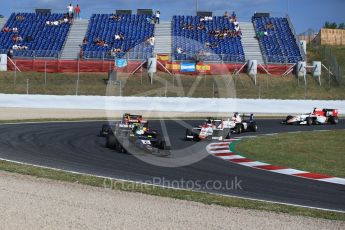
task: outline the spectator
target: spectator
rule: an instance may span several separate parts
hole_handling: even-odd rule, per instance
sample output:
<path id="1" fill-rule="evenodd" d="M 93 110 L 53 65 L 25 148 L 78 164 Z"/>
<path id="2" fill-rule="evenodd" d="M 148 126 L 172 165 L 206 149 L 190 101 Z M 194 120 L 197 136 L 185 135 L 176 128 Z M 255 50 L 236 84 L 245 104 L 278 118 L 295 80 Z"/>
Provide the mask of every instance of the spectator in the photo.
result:
<path id="1" fill-rule="evenodd" d="M 124 40 L 124 36 L 120 33 L 121 34 L 116 34 L 115 36 L 115 40 L 119 40 L 123 41 Z"/>
<path id="2" fill-rule="evenodd" d="M 71 16 L 73 15 L 73 8 L 72 4 L 69 4 L 67 7 L 68 11 L 68 15 Z"/>
<path id="3" fill-rule="evenodd" d="M 155 42 L 155 37 L 153 36 L 149 38 L 149 42 L 151 46 L 154 46 Z"/>
<path id="4" fill-rule="evenodd" d="M 122 19 L 122 17 L 118 15 L 114 15 L 114 14 L 109 17 L 109 18 L 115 21 L 121 21 Z M 150 20 L 151 22 L 151 19 Z"/>
<path id="5" fill-rule="evenodd" d="M 79 5 L 77 4 L 75 8 L 75 15 L 77 19 L 80 19 L 80 10 L 81 12 Z"/>
<path id="6" fill-rule="evenodd" d="M 83 42 L 84 45 L 88 43 L 86 42 L 88 42 L 86 37 L 84 37 Z"/>
<path id="7" fill-rule="evenodd" d="M 201 24 L 198 24 L 197 26 L 197 30 L 206 30 L 206 29 L 205 25 Z"/>
<path id="8" fill-rule="evenodd" d="M 9 58 L 13 58 L 14 51 L 12 50 L 14 49 L 9 49 L 7 53 L 7 55 Z"/>
<path id="9" fill-rule="evenodd" d="M 4 27 L 2 31 L 6 33 L 10 32 L 10 28 L 7 26 L 5 27 Z"/>
<path id="10" fill-rule="evenodd" d="M 84 59 L 84 51 L 81 49 L 80 48 L 79 57 L 80 59 Z"/>
<path id="11" fill-rule="evenodd" d="M 17 15 L 16 18 L 17 21 L 22 21 L 26 18 L 22 15 Z"/>
<path id="12" fill-rule="evenodd" d="M 238 21 L 236 20 L 238 19 L 234 19 L 233 23 L 235 27 L 239 25 Z"/>
<path id="13" fill-rule="evenodd" d="M 266 24 L 266 28 L 267 30 L 272 29 L 274 29 L 274 24 L 271 22 L 270 22 Z"/>
<path id="14" fill-rule="evenodd" d="M 158 9 L 155 14 L 155 23 L 159 24 L 160 22 L 160 12 Z"/>
<path id="15" fill-rule="evenodd" d="M 176 50 L 177 54 L 184 54 L 185 53 L 183 49 L 180 47 L 179 46 Z"/>
<path id="16" fill-rule="evenodd" d="M 14 27 L 12 30 L 13 33 L 18 33 L 19 32 L 17 27 Z"/>
<path id="17" fill-rule="evenodd" d="M 265 36 L 265 35 L 264 31 L 259 31 L 257 34 L 256 38 L 259 39 Z"/>
<path id="18" fill-rule="evenodd" d="M 234 21 L 236 18 L 236 14 L 234 10 L 231 16 L 231 17 Z"/>
<path id="19" fill-rule="evenodd" d="M 16 44 L 15 43 L 12 47 L 13 50 L 18 50 L 19 48 L 20 47 Z"/>
<path id="20" fill-rule="evenodd" d="M 225 18 L 229 18 L 229 15 L 227 11 L 226 10 L 223 16 Z"/>

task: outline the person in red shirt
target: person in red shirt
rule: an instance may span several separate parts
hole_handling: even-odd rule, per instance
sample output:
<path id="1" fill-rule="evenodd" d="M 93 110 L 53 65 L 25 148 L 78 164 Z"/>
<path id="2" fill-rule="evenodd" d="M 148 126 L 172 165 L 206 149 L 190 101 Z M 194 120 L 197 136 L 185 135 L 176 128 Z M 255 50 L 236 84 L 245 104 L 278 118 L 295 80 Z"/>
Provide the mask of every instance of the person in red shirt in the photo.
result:
<path id="1" fill-rule="evenodd" d="M 76 19 L 80 19 L 80 8 L 78 4 L 77 4 L 75 8 L 75 11 Z"/>

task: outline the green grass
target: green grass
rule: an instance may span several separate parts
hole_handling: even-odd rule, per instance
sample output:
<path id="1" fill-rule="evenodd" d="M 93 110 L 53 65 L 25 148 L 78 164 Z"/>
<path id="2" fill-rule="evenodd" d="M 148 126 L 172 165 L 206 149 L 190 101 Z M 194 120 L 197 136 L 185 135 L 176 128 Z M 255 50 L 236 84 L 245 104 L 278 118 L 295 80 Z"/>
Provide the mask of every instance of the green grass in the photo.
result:
<path id="1" fill-rule="evenodd" d="M 275 165 L 318 173 L 331 175 L 345 178 L 345 170 L 344 142 L 345 130 L 338 130 L 340 131 L 309 132 L 305 132 L 290 134 L 280 134 L 268 137 L 259 137 L 251 139 L 246 139 L 237 143 L 235 147 L 236 151 L 251 159 L 261 161 Z"/>
<path id="2" fill-rule="evenodd" d="M 345 69 L 345 46 L 320 46 L 312 45 L 312 44 L 307 46 L 307 56 L 308 62 L 316 61 L 320 61 L 327 66 L 328 64 L 328 60 L 323 59 L 322 54 L 323 51 L 325 47 L 330 47 L 332 51 L 333 54 L 335 55 L 337 62 L 344 71 Z"/>
<path id="3" fill-rule="evenodd" d="M 338 220 L 345 221 L 345 214 L 342 213 L 304 208 L 258 201 L 254 201 L 245 199 L 228 197 L 206 193 L 187 190 L 179 190 L 163 188 L 147 185 L 143 186 L 137 183 L 115 181 L 98 177 L 78 174 L 66 172 L 20 164 L 4 161 L 0 161 L 0 170 L 15 173 L 37 177 L 51 179 L 55 180 L 92 186 L 109 188 L 122 191 L 135 192 L 162 197 L 166 197 L 183 200 L 198 202 L 209 205 L 218 205 L 226 207 L 234 207 L 281 213 L 285 213 L 293 215 L 297 215 L 334 220 Z"/>
<path id="4" fill-rule="evenodd" d="M 345 99 L 345 86 L 337 86 L 332 80 L 330 86 L 326 77 L 322 77 L 322 86 L 319 86 L 315 79 L 310 76 L 307 77 L 307 85 L 306 90 L 301 78 L 299 84 L 297 78 L 291 75 L 286 77 L 261 75 L 257 76 L 257 85 L 255 86 L 252 80 L 247 75 L 243 74 L 233 79 L 230 75 L 224 76 L 214 76 L 200 77 L 197 81 L 195 76 L 190 76 L 176 75 L 173 77 L 164 73 L 158 73 L 152 86 L 146 74 L 142 74 L 138 73 L 130 77 L 126 74 L 120 74 L 119 77 L 122 82 L 122 90 L 119 85 L 108 86 L 104 83 L 107 78 L 107 74 L 103 73 L 80 73 L 79 78 L 78 95 L 111 95 L 118 96 L 121 94 L 124 96 L 166 96 L 170 97 L 183 96 L 210 98 L 215 97 L 249 98 L 278 99 Z M 76 95 L 78 74 L 72 73 L 46 73 L 48 74 L 29 72 L 22 73 L 6 72 L 0 72 L 0 93 L 11 93 L 26 94 L 28 85 L 28 94 L 35 94 L 66 95 Z"/>

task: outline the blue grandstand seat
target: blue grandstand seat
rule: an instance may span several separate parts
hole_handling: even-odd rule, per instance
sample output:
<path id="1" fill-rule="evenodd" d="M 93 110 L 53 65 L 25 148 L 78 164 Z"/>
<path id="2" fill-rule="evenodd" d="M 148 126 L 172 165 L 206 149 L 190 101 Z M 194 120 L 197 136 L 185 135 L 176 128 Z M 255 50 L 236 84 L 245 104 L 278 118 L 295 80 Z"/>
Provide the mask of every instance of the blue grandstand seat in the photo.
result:
<path id="1" fill-rule="evenodd" d="M 174 58 L 177 60 L 187 60 L 194 59 L 196 54 L 200 52 L 201 50 L 205 52 L 211 53 L 211 55 L 207 55 L 204 59 L 206 61 L 216 61 L 237 62 L 244 62 L 245 58 L 243 48 L 240 37 L 228 37 L 219 39 L 209 34 L 210 31 L 228 29 L 233 30 L 235 29 L 233 23 L 223 17 L 213 17 L 213 20 L 204 22 L 206 30 L 190 30 L 182 28 L 184 24 L 191 24 L 196 28 L 202 17 L 198 16 L 173 16 L 172 28 L 173 36 L 173 50 L 176 51 L 178 47 L 187 53 L 185 54 L 174 54 Z M 219 46 L 212 48 L 205 48 L 205 43 L 217 43 Z"/>
<path id="2" fill-rule="evenodd" d="M 116 56 L 119 58 L 125 57 L 131 59 L 146 59 L 152 56 L 153 50 L 153 46 L 145 44 L 146 40 L 154 35 L 154 24 L 149 23 L 147 18 L 151 16 L 145 15 L 121 15 L 121 20 L 117 21 L 110 18 L 112 14 L 93 14 L 91 17 L 86 36 L 88 43 L 82 46 L 85 58 L 91 58 L 98 59 L 100 58 L 113 59 L 110 52 L 112 48 L 119 48 L 123 51 Z M 97 38 L 104 41 L 109 45 L 101 47 L 93 43 Z M 115 40 L 115 35 L 120 33 L 124 36 L 125 40 Z"/>
<path id="3" fill-rule="evenodd" d="M 260 32 L 267 31 L 269 36 L 260 36 L 258 37 L 261 49 L 264 56 L 267 62 L 272 63 L 296 63 L 303 59 L 301 55 L 300 50 L 297 44 L 294 36 L 292 31 L 286 18 L 264 17 L 254 18 L 253 19 L 254 26 L 257 34 Z M 266 25 L 270 23 L 274 24 L 272 29 L 267 29 Z"/>
<path id="4" fill-rule="evenodd" d="M 25 39 L 25 37 L 30 36 L 34 39 L 32 41 L 14 42 L 11 39 L 14 34 L 13 31 L 9 32 L 0 32 L 0 49 L 11 49 L 14 44 L 26 46 L 28 47 L 28 51 L 19 50 L 14 52 L 14 56 L 31 57 L 38 57 L 57 58 L 60 51 L 61 51 L 65 41 L 70 28 L 70 23 L 64 23 L 57 26 L 47 26 L 45 21 L 51 21 L 60 20 L 64 18 L 64 14 L 47 14 L 25 13 L 12 13 L 5 25 L 11 29 L 17 26 L 18 30 L 18 35 Z M 24 16 L 24 20 L 20 21 L 16 20 L 16 15 L 20 15 Z"/>

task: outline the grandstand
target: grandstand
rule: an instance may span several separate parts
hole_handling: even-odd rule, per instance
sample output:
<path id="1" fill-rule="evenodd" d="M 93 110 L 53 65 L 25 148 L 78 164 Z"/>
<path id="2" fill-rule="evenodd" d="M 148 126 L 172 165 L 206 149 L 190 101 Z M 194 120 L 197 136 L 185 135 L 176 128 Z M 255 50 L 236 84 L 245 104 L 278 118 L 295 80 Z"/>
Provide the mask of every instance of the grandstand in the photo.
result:
<path id="1" fill-rule="evenodd" d="M 22 50 L 18 49 L 14 51 L 14 55 L 19 57 L 32 58 L 38 57 L 41 58 L 59 58 L 59 53 L 62 49 L 68 33 L 71 24 L 67 22 L 59 23 L 59 25 L 47 25 L 46 21 L 51 22 L 59 21 L 64 19 L 64 14 L 47 14 L 25 13 L 12 13 L 4 26 L 12 29 L 8 32 L 0 31 L 0 49 L 5 50 L 12 49 L 15 44 L 22 47 L 28 47 Z M 21 37 L 23 41 L 13 41 L 15 36 Z M 17 28 L 18 32 L 13 31 L 13 28 Z M 17 17 L 23 17 L 19 20 Z M 27 39 L 29 37 L 32 39 Z"/>
<path id="2" fill-rule="evenodd" d="M 145 59 L 152 56 L 153 46 L 145 42 L 151 37 L 154 36 L 154 24 L 151 23 L 146 19 L 152 17 L 148 15 L 122 15 L 115 19 L 116 15 L 108 14 L 95 14 L 91 17 L 86 37 L 88 42 L 82 46 L 84 53 L 84 58 L 102 58 L 100 59 L 108 58 L 113 59 L 115 56 L 119 58 L 123 57 L 128 52 L 128 59 Z M 95 44 L 97 39 L 104 41 L 105 44 L 99 45 Z M 112 55 L 111 49 L 120 49 L 120 51 Z M 114 35 L 122 35 L 123 38 L 116 40 Z"/>
<path id="3" fill-rule="evenodd" d="M 296 43 L 296 39 L 288 22 L 287 18 L 261 17 L 254 17 L 253 22 L 256 32 L 261 48 L 264 57 L 267 63 L 297 63 L 298 61 L 302 61 L 302 56 L 298 44 Z M 267 32 L 267 35 L 259 36 L 260 32 L 264 32 L 262 31 Z M 270 27 L 267 26 L 270 25 Z"/>
<path id="4" fill-rule="evenodd" d="M 2 28 L 18 28 L 19 32 L 0 32 L 0 51 L 5 54 L 15 44 L 26 47 L 28 50 L 14 50 L 14 57 L 18 59 L 28 58 L 33 59 L 46 58 L 68 60 L 75 60 L 79 58 L 86 60 L 112 60 L 116 58 L 123 58 L 142 61 L 159 54 L 166 53 L 169 57 L 168 61 L 178 62 L 185 61 L 195 61 L 199 62 L 240 64 L 253 59 L 264 64 L 295 64 L 305 58 L 301 50 L 299 42 L 295 36 L 293 27 L 287 17 L 272 17 L 266 16 L 254 17 L 248 22 L 239 22 L 242 32 L 237 33 L 233 22 L 222 16 L 214 16 L 205 21 L 201 16 L 174 15 L 170 21 L 165 21 L 158 25 L 151 22 L 151 15 L 129 14 L 120 15 L 108 14 L 94 14 L 87 20 L 64 23 L 54 26 L 45 24 L 49 21 L 55 21 L 64 19 L 64 14 L 20 13 L 12 13 Z M 218 37 L 214 35 L 213 31 L 227 31 L 231 36 Z M 20 35 L 24 40 L 15 42 L 11 39 L 15 34 Z M 149 44 L 148 39 L 153 36 L 157 38 L 155 45 Z M 186 29 L 184 25 L 191 25 L 194 29 Z M 17 15 L 23 16 L 24 20 L 18 20 Z M 30 41 L 25 40 L 27 36 L 34 38 Z M 205 27 L 201 29 L 196 29 L 200 24 Z M 264 31 L 268 32 L 263 36 L 259 35 Z M 268 24 L 272 24 L 270 28 L 266 28 Z M 115 35 L 122 35 L 116 39 Z"/>

